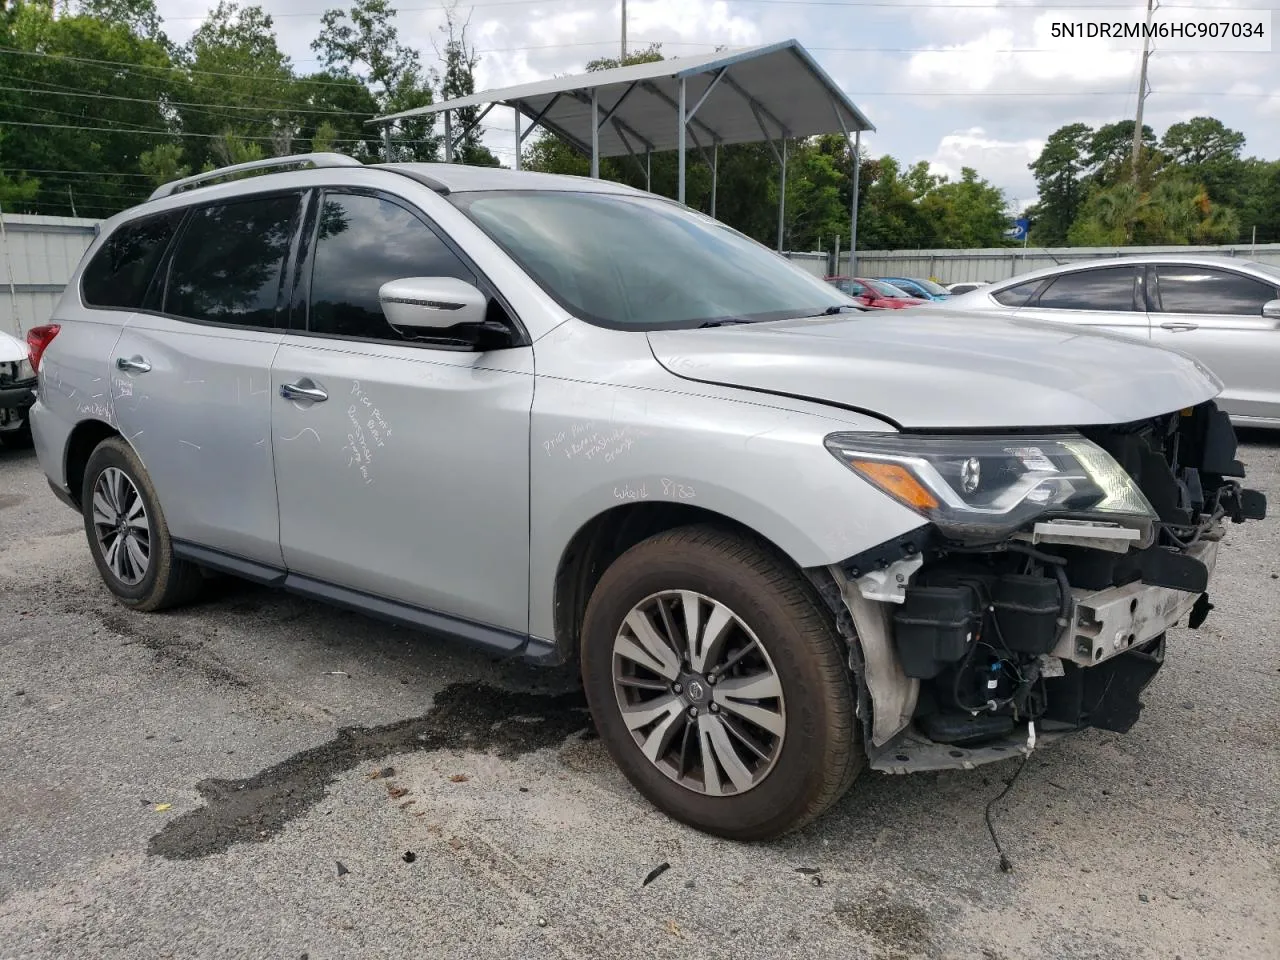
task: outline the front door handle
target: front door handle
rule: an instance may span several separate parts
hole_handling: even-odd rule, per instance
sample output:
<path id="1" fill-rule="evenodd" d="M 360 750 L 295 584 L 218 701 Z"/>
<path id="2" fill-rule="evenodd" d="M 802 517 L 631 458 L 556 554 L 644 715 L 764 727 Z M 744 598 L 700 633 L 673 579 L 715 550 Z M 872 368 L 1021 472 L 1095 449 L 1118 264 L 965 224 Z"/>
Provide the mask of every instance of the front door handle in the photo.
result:
<path id="1" fill-rule="evenodd" d="M 1177 332 L 1181 332 L 1192 331 L 1198 329 L 1199 325 L 1195 323 L 1183 322 L 1165 322 L 1160 324 L 1162 329 Z"/>
<path id="2" fill-rule="evenodd" d="M 328 399 L 327 392 L 308 378 L 302 378 L 297 383 L 282 384 L 280 388 L 281 397 L 288 400 L 316 402 L 322 402 Z"/>
<path id="3" fill-rule="evenodd" d="M 117 370 L 140 373 L 145 373 L 151 371 L 152 367 L 150 363 L 137 354 L 130 358 L 121 357 L 117 358 L 116 363 Z"/>

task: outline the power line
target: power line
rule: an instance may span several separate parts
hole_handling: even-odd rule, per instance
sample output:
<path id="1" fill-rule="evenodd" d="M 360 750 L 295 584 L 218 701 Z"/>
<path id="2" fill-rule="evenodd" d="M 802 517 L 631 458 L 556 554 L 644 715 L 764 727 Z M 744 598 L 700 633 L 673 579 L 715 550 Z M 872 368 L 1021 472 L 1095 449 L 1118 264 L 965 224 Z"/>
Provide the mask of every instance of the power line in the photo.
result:
<path id="1" fill-rule="evenodd" d="M 169 137 L 193 137 L 211 139 L 222 139 L 227 134 L 210 134 L 149 128 L 136 130 L 107 127 L 0 120 L 0 128 L 7 126 L 56 129 L 64 129 L 122 134 L 151 134 Z M 228 135 L 233 139 L 253 141 L 276 142 L 279 137 L 233 134 Z M 333 138 L 328 142 L 337 143 L 370 143 L 374 138 L 368 138 Z M 398 138 L 396 143 L 427 142 L 424 140 L 410 141 Z M 295 139 L 311 139 L 304 137 L 295 137 Z"/>
<path id="2" fill-rule="evenodd" d="M 304 109 L 282 104 L 279 108 L 265 106 L 222 104 L 208 104 L 190 102 L 165 100 L 163 105 L 201 110 L 225 109 L 266 112 L 276 108 L 281 112 L 324 115 L 328 116 L 347 115 L 361 117 L 369 117 L 374 115 L 363 111 L 355 111 L 319 109 Z M 0 90 L 55 96 L 63 96 L 151 104 L 158 103 L 155 99 L 138 98 L 98 93 L 83 92 L 70 88 L 63 90 L 44 90 L 7 86 L 0 86 Z M 66 87 L 66 85 L 52 84 L 42 81 L 29 81 L 53 86 Z M 213 112 L 212 116 L 223 116 Z"/>

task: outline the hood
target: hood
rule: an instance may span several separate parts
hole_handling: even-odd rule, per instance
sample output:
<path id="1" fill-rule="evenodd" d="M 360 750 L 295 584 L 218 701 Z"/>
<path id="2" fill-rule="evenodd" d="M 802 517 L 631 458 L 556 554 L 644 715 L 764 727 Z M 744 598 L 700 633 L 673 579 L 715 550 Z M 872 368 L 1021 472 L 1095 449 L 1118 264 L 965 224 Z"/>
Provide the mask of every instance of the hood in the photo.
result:
<path id="1" fill-rule="evenodd" d="M 940 304 L 929 309 L 855 314 L 693 330 L 653 331 L 647 335 L 656 360 L 672 373 L 687 379 L 811 399 L 874 414 L 906 429 L 952 429 L 1080 426 L 1134 421 L 1184 408 L 1215 397 L 1223 385 L 1193 358 L 1131 339 L 1044 322 L 953 313 Z"/>
<path id="2" fill-rule="evenodd" d="M 26 344 L 18 339 L 0 330 L 0 363 L 7 363 L 25 360 L 28 355 L 28 349 Z"/>

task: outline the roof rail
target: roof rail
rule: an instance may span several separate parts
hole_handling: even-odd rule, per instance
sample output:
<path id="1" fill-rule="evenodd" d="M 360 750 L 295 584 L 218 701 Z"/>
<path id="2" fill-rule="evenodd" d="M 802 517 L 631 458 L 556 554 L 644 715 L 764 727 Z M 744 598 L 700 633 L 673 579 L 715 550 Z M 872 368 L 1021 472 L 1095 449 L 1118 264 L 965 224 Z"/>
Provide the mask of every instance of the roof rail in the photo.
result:
<path id="1" fill-rule="evenodd" d="M 318 168 L 362 165 L 358 160 L 346 155 L 330 152 L 304 154 L 246 162 L 216 169 L 167 183 L 159 187 L 150 195 L 149 200 L 154 200 L 234 174 L 255 170 L 280 169 L 308 164 Z"/>

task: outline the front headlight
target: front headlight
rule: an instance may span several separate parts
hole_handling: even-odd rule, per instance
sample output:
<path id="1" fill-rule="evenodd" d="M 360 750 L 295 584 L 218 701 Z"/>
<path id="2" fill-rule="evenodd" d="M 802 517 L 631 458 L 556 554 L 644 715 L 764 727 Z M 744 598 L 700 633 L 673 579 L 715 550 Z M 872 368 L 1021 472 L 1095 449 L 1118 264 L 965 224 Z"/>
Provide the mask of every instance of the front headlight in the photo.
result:
<path id="1" fill-rule="evenodd" d="M 1148 529 L 1156 513 L 1132 479 L 1103 449 L 1076 434 L 1039 437 L 1003 436 L 922 436 L 906 434 L 839 433 L 826 436 L 825 445 L 835 456 L 873 485 L 933 521 L 946 536 L 968 540 L 1002 539 L 1037 518 L 1053 515 L 1090 516 L 1115 522 L 1127 517 Z"/>

